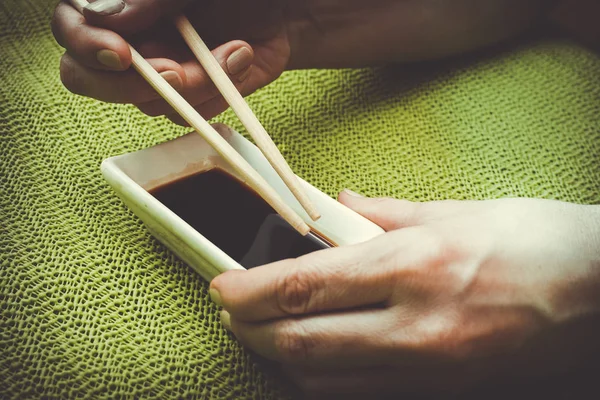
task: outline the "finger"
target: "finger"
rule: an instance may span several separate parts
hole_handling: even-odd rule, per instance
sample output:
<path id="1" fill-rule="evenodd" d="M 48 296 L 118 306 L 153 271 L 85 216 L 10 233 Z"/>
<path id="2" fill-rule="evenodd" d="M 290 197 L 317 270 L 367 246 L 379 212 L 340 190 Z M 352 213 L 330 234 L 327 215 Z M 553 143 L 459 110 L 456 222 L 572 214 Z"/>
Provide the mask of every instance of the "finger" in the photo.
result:
<path id="1" fill-rule="evenodd" d="M 264 357 L 287 364 L 327 367 L 346 368 L 359 366 L 386 365 L 392 362 L 395 356 L 387 336 L 391 334 L 389 327 L 393 326 L 393 315 L 386 309 L 371 309 L 343 313 L 325 314 L 307 317 L 282 319 L 263 323 L 248 323 L 235 318 L 224 310 L 221 316 L 224 326 L 232 331 L 242 344 Z"/>
<path id="2" fill-rule="evenodd" d="M 228 109 L 230 105 L 226 101 L 222 96 L 219 96 L 207 102 L 196 108 L 201 115 L 202 115 L 204 119 L 209 120 L 213 118 Z"/>
<path id="3" fill-rule="evenodd" d="M 167 102 L 161 99 L 138 105 L 138 107 L 141 111 L 150 116 L 156 116 L 165 115 L 173 122 L 183 126 L 190 126 L 178 113 L 177 114 Z M 225 111 L 230 107 L 225 98 L 219 95 L 195 107 L 198 112 L 205 120 L 209 120 L 215 117 Z"/>
<path id="4" fill-rule="evenodd" d="M 473 201 L 461 201 L 449 200 L 425 202 L 414 202 L 389 198 L 367 198 L 349 190 L 344 190 L 338 195 L 338 200 L 343 204 L 380 226 L 387 231 L 421 225 L 427 222 L 457 214 L 470 210 L 477 206 L 481 202 Z"/>
<path id="5" fill-rule="evenodd" d="M 246 87 L 245 84 L 249 79 L 252 71 L 252 64 L 254 57 L 254 53 L 251 46 L 248 43 L 238 40 L 223 44 L 212 51 L 216 59 L 227 74 L 238 90 L 242 91 Z M 197 108 L 202 104 L 221 96 L 221 95 L 209 76 L 199 63 L 193 60 L 181 64 L 185 71 L 186 78 L 186 85 L 182 90 L 182 94 L 189 103 Z M 148 104 L 139 104 L 138 108 L 148 115 L 154 116 L 172 114 L 173 110 L 167 102 L 161 99 Z M 204 107 L 207 111 L 213 111 L 219 108 L 218 103 Z"/>
<path id="6" fill-rule="evenodd" d="M 229 108 L 229 105 L 223 97 L 217 97 L 213 99 L 196 108 L 199 114 L 207 121 L 213 118 Z M 190 126 L 188 122 L 182 117 L 173 110 L 173 113 L 166 116 L 170 121 L 178 125 L 186 127 Z"/>
<path id="7" fill-rule="evenodd" d="M 404 200 L 398 200 L 390 198 L 367 198 L 348 190 L 344 190 L 338 195 L 338 200 L 343 204 L 380 226 L 387 231 L 413 226 L 417 225 L 421 223 L 421 207 L 423 203 L 416 203 Z"/>
<path id="8" fill-rule="evenodd" d="M 182 9 L 190 0 L 154 0 L 150 1 L 146 0 L 97 0 L 85 7 L 83 11 L 85 18 L 95 25 L 104 27 L 113 30 L 122 34 L 129 34 L 139 32 L 148 28 L 161 19 L 174 15 L 182 10 Z"/>
<path id="9" fill-rule="evenodd" d="M 84 17 L 71 6 L 62 1 L 56 8 L 52 21 L 52 29 L 57 42 L 66 49 L 69 54 L 81 64 L 96 69 L 123 71 L 130 67 L 131 61 L 131 54 L 128 46 L 124 39 L 114 32 L 87 24 Z"/>
<path id="10" fill-rule="evenodd" d="M 228 109 L 229 106 L 226 101 L 223 97 L 219 96 L 214 98 L 203 104 L 195 108 L 202 117 L 204 119 L 208 121 L 218 115 L 224 111 Z M 171 109 L 171 114 L 165 115 L 168 119 L 177 124 L 183 126 L 190 126 L 178 113 Z M 153 116 L 153 115 L 140 107 L 141 110 L 148 115 Z M 155 116 L 162 115 L 162 111 Z"/>
<path id="11" fill-rule="evenodd" d="M 175 124 L 179 125 L 183 127 L 190 127 L 190 124 L 182 117 L 178 114 L 172 114 L 166 117 Z"/>
<path id="12" fill-rule="evenodd" d="M 198 112 L 202 115 L 204 119 L 209 120 L 213 118 L 223 112 L 229 108 L 229 104 L 227 102 L 222 96 L 219 96 L 203 104 L 199 107 L 197 107 Z"/>
<path id="13" fill-rule="evenodd" d="M 173 122 L 183 126 L 189 126 L 185 120 L 165 101 L 162 98 L 151 102 L 138 105 L 138 107 L 141 111 L 150 116 L 158 116 L 165 115 Z M 219 94 L 213 98 L 195 107 L 199 114 L 207 121 L 215 117 L 225 111 L 230 107 L 225 98 Z"/>
<path id="14" fill-rule="evenodd" d="M 101 71 L 88 68 L 79 63 L 67 53 L 62 57 L 60 69 L 62 81 L 66 88 L 76 94 L 83 95 L 107 102 L 120 103 L 140 103 L 150 101 L 161 96 L 140 76 L 133 70 L 118 72 Z M 175 89 L 180 89 L 184 86 L 185 78 L 185 73 L 182 67 L 174 61 L 166 59 L 147 60 Z"/>
<path id="15" fill-rule="evenodd" d="M 227 109 L 227 104 L 214 84 L 203 68 L 195 61 L 190 61 L 182 64 L 186 77 L 186 86 L 180 91 L 186 100 L 198 110 L 207 120 Z M 244 41 L 233 41 L 220 46 L 211 52 L 239 91 L 244 95 L 247 84 L 251 77 L 253 58 L 254 54 L 251 47 Z M 172 108 L 163 98 L 154 101 L 137 105 L 140 110 L 150 116 L 168 115 L 175 114 Z"/>
<path id="16" fill-rule="evenodd" d="M 221 305 L 239 320 L 248 321 L 261 321 L 293 315 L 299 315 L 383 303 L 390 297 L 395 285 L 391 263 L 383 262 L 393 248 L 392 243 L 384 235 L 369 242 L 349 247 L 335 248 L 314 252 L 296 259 L 285 260 L 243 271 L 230 271 L 216 277 L 211 283 L 211 294 L 216 302 Z"/>

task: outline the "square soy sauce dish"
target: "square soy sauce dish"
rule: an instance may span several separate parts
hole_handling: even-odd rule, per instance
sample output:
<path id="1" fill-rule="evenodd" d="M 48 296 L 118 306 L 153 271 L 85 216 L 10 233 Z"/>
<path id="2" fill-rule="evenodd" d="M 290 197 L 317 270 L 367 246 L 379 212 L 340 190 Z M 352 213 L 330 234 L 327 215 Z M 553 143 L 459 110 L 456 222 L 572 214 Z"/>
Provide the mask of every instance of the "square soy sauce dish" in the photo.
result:
<path id="1" fill-rule="evenodd" d="M 106 159 L 101 166 L 102 174 L 124 203 L 142 220 L 153 235 L 204 278 L 209 281 L 220 273 L 233 269 L 246 269 L 287 258 L 291 258 L 329 247 L 350 245 L 366 241 L 383 233 L 381 228 L 338 202 L 301 179 L 300 182 L 323 216 L 317 221 L 312 221 L 256 146 L 226 125 L 216 124 L 215 128 L 231 145 L 278 193 L 283 199 L 311 227 L 311 233 L 303 237 L 281 218 L 270 206 L 242 181 L 236 173 L 199 135 L 194 132 L 147 149 Z"/>

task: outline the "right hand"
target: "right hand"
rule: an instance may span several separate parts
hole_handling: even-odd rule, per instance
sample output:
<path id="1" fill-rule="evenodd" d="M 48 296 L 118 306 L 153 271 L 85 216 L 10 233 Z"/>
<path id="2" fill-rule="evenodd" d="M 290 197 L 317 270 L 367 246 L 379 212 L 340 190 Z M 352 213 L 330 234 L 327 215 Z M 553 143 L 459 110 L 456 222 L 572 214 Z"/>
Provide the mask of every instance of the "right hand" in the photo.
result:
<path id="1" fill-rule="evenodd" d="M 225 110 L 228 106 L 177 32 L 173 23 L 168 17 L 184 11 L 198 30 L 218 61 L 244 96 L 278 78 L 287 65 L 290 51 L 285 29 L 283 28 L 280 9 L 269 7 L 270 0 L 209 2 L 205 1 L 167 0 L 146 1 L 142 0 L 101 0 L 91 4 L 112 4 L 103 12 L 94 11 L 93 5 L 84 10 L 83 17 L 66 1 L 62 1 L 56 8 L 52 23 L 55 38 L 66 50 L 61 61 L 60 71 L 63 83 L 72 92 L 108 102 L 133 104 L 150 116 L 165 115 L 174 122 L 185 125 L 183 119 L 130 67 L 132 60 L 125 38 L 140 52 L 161 75 L 190 102 L 205 119 L 209 119 Z M 247 41 L 236 40 L 243 37 L 251 41 L 252 47 Z"/>
<path id="2" fill-rule="evenodd" d="M 207 120 L 225 110 L 228 106 L 178 34 L 168 17 L 181 12 L 185 13 L 242 94 L 247 95 L 275 80 L 284 70 L 296 68 L 346 68 L 438 58 L 468 51 L 497 42 L 524 29 L 539 12 L 545 0 L 457 0 L 450 2 L 431 0 L 410 1 L 380 0 L 219 0 L 97 0 L 87 7 L 83 16 L 64 0 L 56 8 L 52 25 L 56 41 L 67 49 L 61 63 L 61 77 L 66 87 L 73 92 L 109 102 L 133 103 L 150 116 L 165 115 L 178 124 L 186 124 L 158 94 L 130 68 L 131 56 L 125 37 Z"/>
<path id="3" fill-rule="evenodd" d="M 600 206 L 572 204 L 540 199 L 505 199 L 481 201 L 441 201 L 422 203 L 385 199 L 368 199 L 346 191 L 339 195 L 340 202 L 385 229 L 386 233 L 364 243 L 323 250 L 243 271 L 227 271 L 212 280 L 210 292 L 213 301 L 223 307 L 222 322 L 245 346 L 262 356 L 280 362 L 287 373 L 312 398 L 323 394 L 327 400 L 340 393 L 345 398 L 380 398 L 381 393 L 417 393 L 444 397 L 488 380 L 496 384 L 515 379 L 531 380 L 558 374 L 574 377 L 573 371 L 585 372 L 584 365 L 592 366 L 600 346 Z"/>

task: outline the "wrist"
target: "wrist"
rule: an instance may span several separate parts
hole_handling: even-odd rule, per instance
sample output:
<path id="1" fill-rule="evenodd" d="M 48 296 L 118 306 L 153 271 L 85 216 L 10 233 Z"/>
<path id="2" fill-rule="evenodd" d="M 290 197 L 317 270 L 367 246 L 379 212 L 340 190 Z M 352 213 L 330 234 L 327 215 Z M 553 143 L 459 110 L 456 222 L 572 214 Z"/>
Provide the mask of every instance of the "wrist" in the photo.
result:
<path id="1" fill-rule="evenodd" d="M 557 234 L 557 241 L 549 239 L 546 247 L 537 250 L 542 255 L 539 264 L 529 265 L 534 269 L 546 269 L 548 279 L 541 292 L 535 289 L 529 295 L 542 294 L 543 313 L 548 317 L 548 324 L 520 348 L 513 363 L 522 367 L 511 371 L 518 376 L 543 376 L 548 374 L 565 373 L 575 370 L 600 351 L 600 342 L 597 338 L 600 334 L 600 206 L 586 206 L 563 203 L 558 204 L 563 204 L 546 215 L 551 223 L 548 227 Z"/>
<path id="2" fill-rule="evenodd" d="M 594 315 L 600 315 L 600 206 L 571 205 L 572 209 L 568 217 L 571 221 L 570 226 L 563 230 L 566 246 L 571 247 L 566 249 L 568 264 L 561 266 L 562 270 L 556 275 L 557 279 L 548 292 L 553 307 L 553 315 L 557 321 L 567 321 Z"/>

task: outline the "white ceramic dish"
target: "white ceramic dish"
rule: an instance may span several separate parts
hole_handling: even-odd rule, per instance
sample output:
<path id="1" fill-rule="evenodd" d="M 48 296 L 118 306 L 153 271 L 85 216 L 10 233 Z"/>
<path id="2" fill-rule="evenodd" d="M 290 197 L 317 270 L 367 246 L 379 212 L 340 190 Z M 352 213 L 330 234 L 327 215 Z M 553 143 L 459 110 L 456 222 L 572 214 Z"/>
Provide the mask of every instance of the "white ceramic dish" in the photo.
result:
<path id="1" fill-rule="evenodd" d="M 237 174 L 220 157 L 197 133 L 191 133 L 171 141 L 137 152 L 120 155 L 107 159 L 102 163 L 101 168 L 104 177 L 127 206 L 143 221 L 154 236 L 187 263 L 205 279 L 210 280 L 220 273 L 233 269 L 244 269 L 241 265 L 217 247 L 151 195 L 148 191 L 165 184 L 202 171 L 217 167 L 239 178 Z M 213 125 L 219 132 L 266 180 L 305 221 L 310 227 L 341 246 L 363 242 L 383 233 L 383 229 L 331 198 L 303 180 L 301 182 L 323 216 L 316 222 L 311 220 L 256 146 L 223 124 Z"/>

